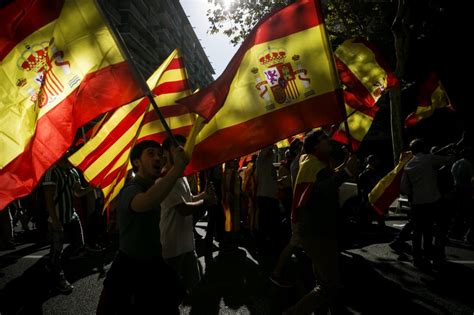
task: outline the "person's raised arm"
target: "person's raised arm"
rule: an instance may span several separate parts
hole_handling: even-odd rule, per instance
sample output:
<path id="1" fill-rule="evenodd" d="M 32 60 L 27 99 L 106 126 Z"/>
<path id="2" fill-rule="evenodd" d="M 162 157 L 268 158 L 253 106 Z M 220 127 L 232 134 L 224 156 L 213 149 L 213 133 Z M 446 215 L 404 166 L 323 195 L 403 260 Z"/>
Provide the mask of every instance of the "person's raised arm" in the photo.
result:
<path id="1" fill-rule="evenodd" d="M 170 171 L 145 192 L 136 195 L 131 202 L 131 209 L 136 212 L 146 212 L 151 210 L 163 201 L 172 189 L 178 178 L 180 178 L 186 166 L 189 162 L 182 147 L 173 149 L 172 155 L 173 153 L 174 164 Z"/>

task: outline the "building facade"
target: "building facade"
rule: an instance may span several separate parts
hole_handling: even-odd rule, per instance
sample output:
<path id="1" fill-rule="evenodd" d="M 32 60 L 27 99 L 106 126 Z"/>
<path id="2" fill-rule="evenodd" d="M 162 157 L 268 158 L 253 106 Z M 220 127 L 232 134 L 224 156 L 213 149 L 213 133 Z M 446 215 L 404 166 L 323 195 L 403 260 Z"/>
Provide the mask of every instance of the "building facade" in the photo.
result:
<path id="1" fill-rule="evenodd" d="M 121 35 L 129 50 L 136 65 L 145 78 L 148 78 L 175 48 L 179 48 L 182 54 L 185 65 L 187 69 L 190 83 L 193 89 L 204 88 L 213 81 L 214 70 L 181 5 L 178 0 L 101 0 L 99 3 L 110 22 L 114 24 Z"/>

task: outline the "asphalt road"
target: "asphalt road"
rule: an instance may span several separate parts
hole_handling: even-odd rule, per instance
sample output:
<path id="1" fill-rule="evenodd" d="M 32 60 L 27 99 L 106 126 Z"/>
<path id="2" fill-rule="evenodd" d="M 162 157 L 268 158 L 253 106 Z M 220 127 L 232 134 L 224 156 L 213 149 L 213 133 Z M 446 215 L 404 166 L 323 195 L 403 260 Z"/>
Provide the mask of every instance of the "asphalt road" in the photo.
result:
<path id="1" fill-rule="evenodd" d="M 449 264 L 440 272 L 421 272 L 413 267 L 409 253 L 401 255 L 394 253 L 387 245 L 405 221 L 389 221 L 387 231 L 383 235 L 373 232 L 361 233 L 354 236 L 354 242 L 341 254 L 341 271 L 343 285 L 340 304 L 346 314 L 397 314 L 405 312 L 421 314 L 474 314 L 474 248 L 461 244 L 451 243 L 447 249 Z M 291 278 L 297 279 L 295 287 L 291 289 L 276 288 L 267 280 L 276 258 L 268 253 L 259 254 L 249 240 L 240 241 L 238 247 L 222 250 L 214 247 L 208 251 L 198 239 L 197 250 L 204 274 L 203 280 L 182 307 L 182 314 L 278 314 L 304 294 L 312 282 L 310 265 L 303 259 L 294 259 L 289 272 Z M 39 244 L 25 242 L 12 251 L 0 251 L 0 269 L 3 274 L 0 278 L 0 314 L 94 314 L 102 287 L 102 282 L 116 250 L 112 247 L 103 253 L 93 254 L 64 264 L 66 276 L 75 287 L 74 291 L 68 295 L 59 294 L 52 288 L 44 264 L 49 248 L 47 243 Z M 198 231 L 204 233 L 206 222 L 199 222 Z M 159 305 L 155 313 L 159 314 Z"/>

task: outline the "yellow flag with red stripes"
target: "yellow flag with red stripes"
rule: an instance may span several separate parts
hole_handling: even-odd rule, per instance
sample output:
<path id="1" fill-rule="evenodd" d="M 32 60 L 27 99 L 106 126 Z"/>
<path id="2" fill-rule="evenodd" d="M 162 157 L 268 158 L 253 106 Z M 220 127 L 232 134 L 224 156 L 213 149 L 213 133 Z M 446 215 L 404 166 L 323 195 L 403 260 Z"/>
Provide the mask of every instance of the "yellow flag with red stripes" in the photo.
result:
<path id="1" fill-rule="evenodd" d="M 128 103 L 141 96 L 140 89 L 133 78 L 131 70 L 121 54 L 107 25 L 93 0 L 43 0 L 27 1 L 13 0 L 0 7 L 0 163 L 0 210 L 16 198 L 29 194 L 47 169 L 58 160 L 71 145 L 78 128 L 103 113 Z"/>
<path id="2" fill-rule="evenodd" d="M 118 195 L 125 182 L 127 172 L 132 169 L 129 160 L 130 151 L 134 144 L 146 140 L 154 140 L 160 143 L 168 136 L 147 98 L 144 98 L 117 109 L 108 119 L 100 129 L 96 136 L 91 139 L 79 150 L 69 158 L 72 164 L 82 170 L 86 179 L 94 186 L 100 186 L 104 194 L 106 206 Z M 154 98 L 173 133 L 187 135 L 194 121 L 194 114 L 188 112 L 187 108 L 181 105 L 177 105 L 175 101 L 190 94 L 186 72 L 179 51 L 175 50 L 163 63 L 155 73 L 146 81 L 152 91 Z"/>

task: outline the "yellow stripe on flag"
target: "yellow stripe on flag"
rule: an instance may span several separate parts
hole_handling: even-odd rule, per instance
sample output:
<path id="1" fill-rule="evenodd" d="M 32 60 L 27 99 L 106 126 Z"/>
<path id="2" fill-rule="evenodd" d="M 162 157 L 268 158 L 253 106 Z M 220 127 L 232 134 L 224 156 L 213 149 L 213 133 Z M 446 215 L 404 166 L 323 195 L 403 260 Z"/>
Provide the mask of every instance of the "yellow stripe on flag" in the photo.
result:
<path id="1" fill-rule="evenodd" d="M 29 35 L 16 46 L 0 63 L 0 102 L 0 146 L 2 150 L 0 157 L 0 168 L 2 168 L 24 151 L 27 144 L 35 133 L 36 121 L 45 115 L 77 88 L 87 74 L 124 61 L 117 47 L 111 34 L 93 1 L 66 0 L 58 18 Z"/>
<path id="2" fill-rule="evenodd" d="M 362 42 L 358 42 L 354 39 L 350 39 L 339 45 L 335 52 L 335 54 L 351 71 L 356 77 L 365 87 L 372 97 L 376 100 L 378 99 L 387 86 L 387 71 L 378 64 L 375 53 Z"/>
<path id="3" fill-rule="evenodd" d="M 333 92 L 338 84 L 338 80 L 328 59 L 324 58 L 317 58 L 313 56 L 325 56 L 324 50 L 323 25 L 320 25 L 268 42 L 253 46 L 248 50 L 234 79 L 224 105 L 209 122 L 197 136 L 196 145 L 221 129 L 232 126 L 281 109 L 315 96 Z M 261 65 L 258 61 L 261 54 L 270 48 L 277 51 L 281 47 L 285 48 L 287 58 L 286 62 L 291 62 L 294 68 L 312 69 L 310 82 L 298 80 L 294 80 L 296 95 L 283 104 L 276 102 L 271 90 L 267 90 L 267 94 L 260 98 L 256 85 L 266 78 L 262 75 L 270 66 Z M 305 96 L 305 92 L 313 91 L 311 96 Z M 297 61 L 291 61 L 292 57 L 298 58 Z"/>
<path id="4" fill-rule="evenodd" d="M 346 110 L 348 117 L 347 121 L 349 126 L 351 137 L 358 141 L 361 143 L 368 132 L 373 122 L 374 118 L 362 112 L 352 108 L 346 105 Z M 339 128 L 345 132 L 345 125 L 341 124 Z"/>
<path id="5" fill-rule="evenodd" d="M 380 209 L 391 204 L 400 193 L 400 183 L 401 175 L 403 171 L 404 167 L 408 161 L 410 161 L 413 156 L 410 151 L 409 153 L 403 155 L 396 167 L 379 181 L 369 194 L 369 201 L 380 213 L 386 209 Z M 383 205 L 378 205 L 382 202 L 383 200 Z"/>

